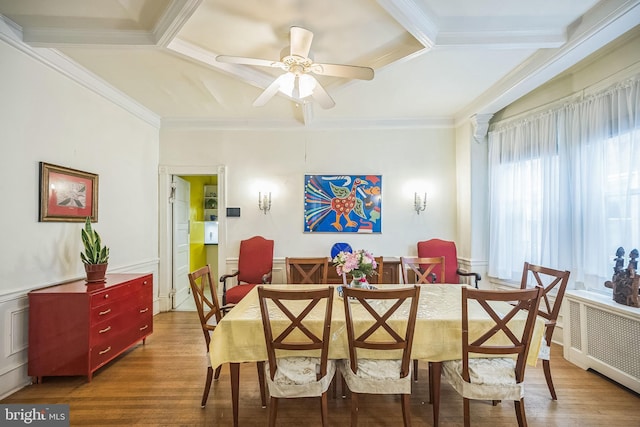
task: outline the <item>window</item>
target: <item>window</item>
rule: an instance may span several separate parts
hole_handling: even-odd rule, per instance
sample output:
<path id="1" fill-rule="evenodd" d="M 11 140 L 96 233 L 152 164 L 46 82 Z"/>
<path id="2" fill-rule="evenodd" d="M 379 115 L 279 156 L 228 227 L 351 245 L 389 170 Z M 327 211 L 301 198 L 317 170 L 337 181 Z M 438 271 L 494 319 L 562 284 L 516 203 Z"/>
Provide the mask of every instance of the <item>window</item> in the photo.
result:
<path id="1" fill-rule="evenodd" d="M 571 278 L 576 287 L 605 291 L 604 281 L 611 279 L 616 248 L 625 248 L 625 268 L 631 249 L 640 248 L 640 78 L 636 78 L 580 102 L 567 105 L 519 120 L 494 124 L 489 133 L 489 184 L 490 210 L 489 275 L 500 279 L 520 281 L 524 261 L 572 271 Z"/>

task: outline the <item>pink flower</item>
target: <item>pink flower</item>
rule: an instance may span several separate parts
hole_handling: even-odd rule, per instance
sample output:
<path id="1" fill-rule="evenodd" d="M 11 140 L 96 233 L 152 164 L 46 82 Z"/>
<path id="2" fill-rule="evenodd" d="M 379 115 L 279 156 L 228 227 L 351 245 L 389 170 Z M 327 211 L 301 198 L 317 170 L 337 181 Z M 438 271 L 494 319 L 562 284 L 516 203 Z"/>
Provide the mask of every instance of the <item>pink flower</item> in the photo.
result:
<path id="1" fill-rule="evenodd" d="M 377 268 L 377 264 L 372 254 L 362 249 L 354 251 L 353 253 L 343 251 L 339 253 L 334 257 L 333 262 L 336 267 L 337 274 L 340 275 L 350 273 L 357 275 L 362 275 L 363 279 L 373 274 L 376 274 L 375 269 Z"/>

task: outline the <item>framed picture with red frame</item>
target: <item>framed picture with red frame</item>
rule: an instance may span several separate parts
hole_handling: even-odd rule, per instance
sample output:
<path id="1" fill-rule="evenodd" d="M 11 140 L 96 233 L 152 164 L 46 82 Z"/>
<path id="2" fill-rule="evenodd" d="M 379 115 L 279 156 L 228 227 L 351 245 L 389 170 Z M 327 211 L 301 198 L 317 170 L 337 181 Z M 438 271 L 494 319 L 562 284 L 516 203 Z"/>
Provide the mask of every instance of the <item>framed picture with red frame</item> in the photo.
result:
<path id="1" fill-rule="evenodd" d="M 98 175 L 61 166 L 40 162 L 40 209 L 39 222 L 84 222 L 86 217 L 91 217 L 92 222 L 98 221 Z"/>

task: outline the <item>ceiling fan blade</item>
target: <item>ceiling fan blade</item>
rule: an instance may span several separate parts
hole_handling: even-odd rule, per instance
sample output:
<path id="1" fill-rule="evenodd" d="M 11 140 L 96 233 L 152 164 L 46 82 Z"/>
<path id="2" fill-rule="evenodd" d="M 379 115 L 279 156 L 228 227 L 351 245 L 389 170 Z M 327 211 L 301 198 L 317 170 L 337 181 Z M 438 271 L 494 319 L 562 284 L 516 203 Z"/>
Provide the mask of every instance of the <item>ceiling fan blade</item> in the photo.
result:
<path id="1" fill-rule="evenodd" d="M 290 54 L 293 56 L 299 56 L 304 58 L 308 57 L 313 37 L 313 33 L 305 28 L 294 26 L 290 28 Z"/>
<path id="2" fill-rule="evenodd" d="M 281 85 L 282 79 L 279 77 L 273 81 L 253 103 L 254 107 L 264 106 L 279 90 Z"/>
<path id="3" fill-rule="evenodd" d="M 349 78 L 365 80 L 372 80 L 374 76 L 374 70 L 369 67 L 347 65 L 331 64 L 314 64 L 314 65 L 311 71 L 316 74 Z"/>
<path id="4" fill-rule="evenodd" d="M 226 63 L 248 65 L 264 66 L 268 67 L 281 68 L 285 65 L 278 61 L 267 60 L 255 58 L 248 58 L 244 57 L 221 55 L 216 56 L 216 61 Z"/>
<path id="5" fill-rule="evenodd" d="M 313 98 L 322 108 L 327 109 L 331 108 L 335 106 L 335 102 L 321 85 L 318 81 L 316 84 L 311 95 Z"/>

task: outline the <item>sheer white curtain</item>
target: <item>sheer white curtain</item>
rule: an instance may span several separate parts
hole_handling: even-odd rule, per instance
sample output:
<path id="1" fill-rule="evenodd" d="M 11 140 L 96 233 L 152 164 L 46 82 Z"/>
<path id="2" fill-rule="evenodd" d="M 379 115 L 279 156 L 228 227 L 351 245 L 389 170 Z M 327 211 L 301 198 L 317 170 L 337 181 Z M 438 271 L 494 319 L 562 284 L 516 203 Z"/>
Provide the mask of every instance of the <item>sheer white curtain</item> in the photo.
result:
<path id="1" fill-rule="evenodd" d="M 524 261 L 570 271 L 572 280 L 578 288 L 603 289 L 603 282 L 610 279 L 613 272 L 613 258 L 617 248 L 623 246 L 628 256 L 631 249 L 640 247 L 640 75 L 578 102 L 570 103 L 523 118 L 493 124 L 489 133 L 490 232 L 489 275 L 500 279 L 520 280 Z"/>

